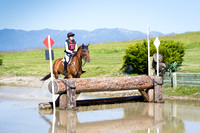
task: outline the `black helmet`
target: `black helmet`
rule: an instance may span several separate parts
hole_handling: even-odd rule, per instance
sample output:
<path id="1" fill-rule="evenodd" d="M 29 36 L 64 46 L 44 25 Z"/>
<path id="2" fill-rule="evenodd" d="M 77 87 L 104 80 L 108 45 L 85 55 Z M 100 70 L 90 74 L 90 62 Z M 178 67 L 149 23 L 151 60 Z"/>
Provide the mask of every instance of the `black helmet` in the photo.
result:
<path id="1" fill-rule="evenodd" d="M 67 37 L 74 36 L 75 36 L 75 34 L 71 32 L 70 31 L 67 35 Z"/>

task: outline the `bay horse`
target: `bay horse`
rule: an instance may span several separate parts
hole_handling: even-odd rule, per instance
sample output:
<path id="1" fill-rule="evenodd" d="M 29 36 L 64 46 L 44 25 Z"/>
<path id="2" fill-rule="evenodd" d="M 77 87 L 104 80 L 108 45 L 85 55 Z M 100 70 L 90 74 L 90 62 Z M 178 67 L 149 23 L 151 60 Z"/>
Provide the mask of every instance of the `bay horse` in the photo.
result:
<path id="1" fill-rule="evenodd" d="M 90 44 L 86 45 L 82 44 L 83 45 L 79 46 L 77 52 L 72 56 L 70 61 L 67 66 L 67 72 L 64 76 L 66 77 L 64 78 L 80 78 L 80 77 L 82 73 L 82 59 L 86 60 L 84 61 L 86 62 L 90 62 L 89 50 L 88 48 Z M 56 60 L 53 65 L 53 73 L 56 79 L 58 79 L 58 75 L 63 73 L 64 67 L 62 60 L 64 58 L 60 58 Z M 50 78 L 51 77 L 51 73 L 48 74 L 40 80 L 43 81 L 44 81 Z"/>

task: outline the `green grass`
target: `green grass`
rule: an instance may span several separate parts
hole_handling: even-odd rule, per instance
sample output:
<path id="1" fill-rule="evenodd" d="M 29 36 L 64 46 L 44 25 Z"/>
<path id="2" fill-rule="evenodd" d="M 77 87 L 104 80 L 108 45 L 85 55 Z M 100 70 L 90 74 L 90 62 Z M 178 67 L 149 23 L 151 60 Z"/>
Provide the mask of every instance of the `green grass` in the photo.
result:
<path id="1" fill-rule="evenodd" d="M 168 87 L 164 87 L 162 91 L 163 91 L 163 94 L 170 96 L 185 96 L 193 98 L 200 98 L 200 87 L 179 87 L 175 89 L 173 88 Z"/>
<path id="2" fill-rule="evenodd" d="M 80 77 L 106 77 L 114 74 L 118 72 L 123 62 L 122 58 L 124 54 L 125 50 L 129 44 L 134 44 L 143 40 L 131 40 L 133 41 L 128 41 L 108 43 L 97 44 L 89 46 L 90 52 L 91 62 L 86 64 L 83 68 L 87 72 Z M 20 52 L 14 52 L 0 53 L 0 59 L 3 59 L 3 65 L 0 65 L 0 75 L 7 74 L 21 76 L 25 75 L 36 76 L 43 76 L 50 72 L 49 61 L 46 61 L 45 58 L 44 49 L 37 50 L 28 51 Z M 172 40 L 184 42 L 186 47 L 186 52 L 183 63 L 181 67 L 181 72 L 200 72 L 200 32 L 191 32 L 193 33 L 188 33 L 176 35 L 160 37 L 159 40 Z M 56 59 L 64 57 L 64 48 L 53 48 Z M 43 45 L 42 43 L 41 41 L 41 45 Z"/>
<path id="3" fill-rule="evenodd" d="M 87 71 L 86 73 L 81 76 L 84 77 L 105 77 L 117 72 L 119 72 L 118 71 L 122 64 L 122 57 L 127 46 L 127 45 L 132 44 L 141 40 L 134 40 L 132 41 L 117 42 L 111 43 L 106 43 L 91 45 L 89 46 L 90 52 L 91 61 L 90 63 L 86 63 L 83 69 Z M 3 60 L 3 64 L 0 68 L 0 75 L 7 74 L 21 76 L 25 75 L 36 76 L 43 76 L 50 72 L 49 63 L 49 61 L 45 60 L 45 49 L 40 49 L 38 50 L 27 51 L 21 52 L 14 52 L 0 53 L 0 58 L 4 59 Z M 64 48 L 53 48 L 54 52 L 55 59 L 64 57 Z M 41 45 L 43 45 L 42 42 Z"/>
<path id="4" fill-rule="evenodd" d="M 188 72 L 199 73 L 200 71 L 200 39 L 200 32 L 191 32 L 189 33 L 181 34 L 169 36 L 160 37 L 160 39 L 167 40 L 171 40 L 180 41 L 184 43 L 186 47 L 186 50 L 183 63 L 182 64 L 180 72 Z"/>

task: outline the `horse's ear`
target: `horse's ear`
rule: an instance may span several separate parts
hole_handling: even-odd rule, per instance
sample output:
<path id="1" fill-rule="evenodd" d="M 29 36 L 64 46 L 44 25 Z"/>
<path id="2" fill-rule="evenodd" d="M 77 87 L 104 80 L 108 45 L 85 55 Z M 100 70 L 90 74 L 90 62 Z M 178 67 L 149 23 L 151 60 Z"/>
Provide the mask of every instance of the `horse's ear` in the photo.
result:
<path id="1" fill-rule="evenodd" d="M 86 46 L 88 47 L 90 44 L 90 43 Z"/>
<path id="2" fill-rule="evenodd" d="M 84 43 L 81 45 L 84 46 Z"/>

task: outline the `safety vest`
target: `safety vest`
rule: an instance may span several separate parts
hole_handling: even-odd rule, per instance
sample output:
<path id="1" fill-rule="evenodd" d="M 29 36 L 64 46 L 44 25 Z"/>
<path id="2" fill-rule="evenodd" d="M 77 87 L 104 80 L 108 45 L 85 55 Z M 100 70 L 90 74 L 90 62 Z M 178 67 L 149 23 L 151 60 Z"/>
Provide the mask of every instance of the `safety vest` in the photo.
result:
<path id="1" fill-rule="evenodd" d="M 67 44 L 68 44 L 68 48 L 70 51 L 74 51 L 75 49 L 76 41 L 74 39 L 72 42 L 68 40 L 66 40 Z"/>

